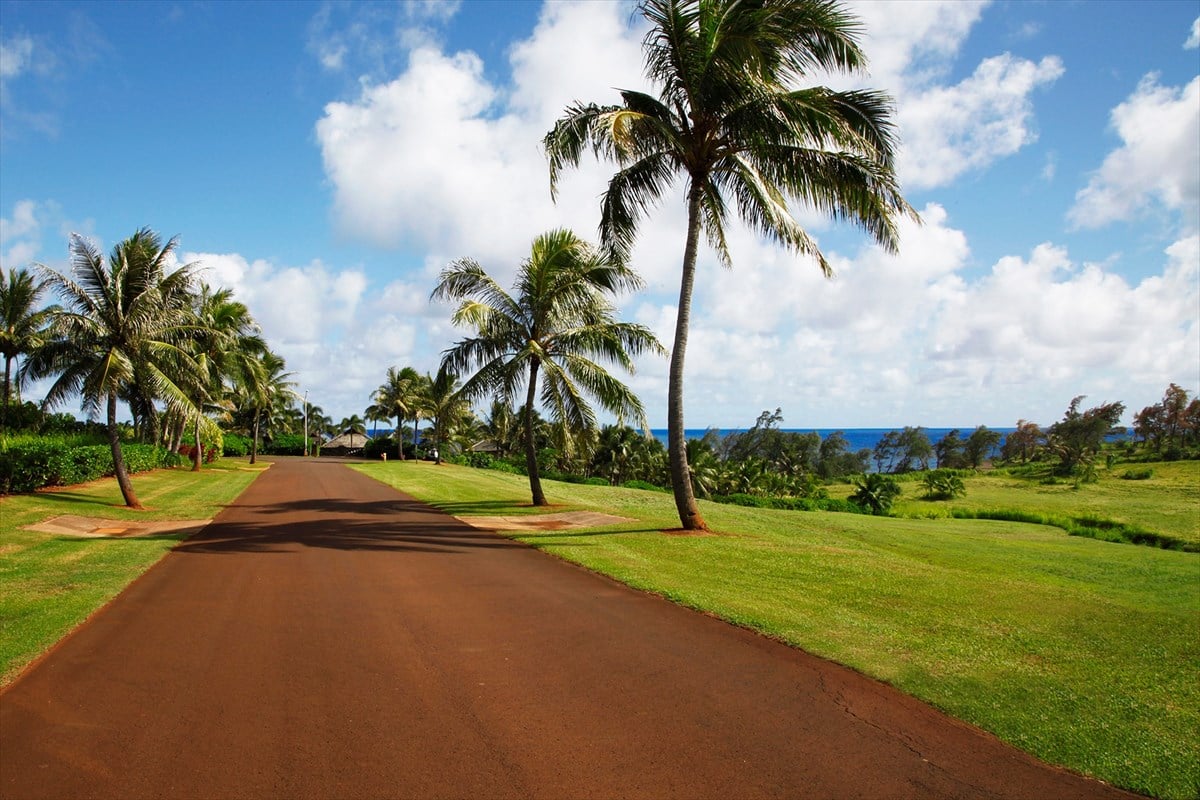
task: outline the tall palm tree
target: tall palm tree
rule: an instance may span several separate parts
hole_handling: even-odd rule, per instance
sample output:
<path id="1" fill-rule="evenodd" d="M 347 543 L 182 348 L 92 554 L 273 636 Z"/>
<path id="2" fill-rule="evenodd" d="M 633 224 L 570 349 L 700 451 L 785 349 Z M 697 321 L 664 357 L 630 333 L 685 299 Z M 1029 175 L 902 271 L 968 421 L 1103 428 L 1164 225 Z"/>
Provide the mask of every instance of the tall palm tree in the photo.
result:
<path id="1" fill-rule="evenodd" d="M 354 434 L 360 434 L 365 436 L 366 431 L 364 419 L 355 413 L 349 417 L 344 418 L 337 424 L 337 431 L 338 435 L 349 433 Z"/>
<path id="2" fill-rule="evenodd" d="M 449 440 L 458 425 L 471 416 L 470 403 L 461 393 L 458 376 L 444 366 L 439 369 L 437 374 L 429 379 L 429 387 L 426 410 L 431 421 L 436 455 L 435 462 L 440 464 L 444 443 Z"/>
<path id="3" fill-rule="evenodd" d="M 256 463 L 262 415 L 266 414 L 269 420 L 288 406 L 295 383 L 290 380 L 294 373 L 284 371 L 286 364 L 281 356 L 267 350 L 262 356 L 259 369 L 244 375 L 240 382 L 248 404 L 253 410 L 252 439 L 250 464 Z"/>
<path id="4" fill-rule="evenodd" d="M 35 353 L 26 367 L 36 377 L 58 374 L 43 403 L 49 408 L 76 394 L 82 395 L 84 411 L 93 414 L 106 405 L 107 430 L 118 485 L 129 508 L 142 508 L 130 482 L 121 449 L 117 421 L 117 404 L 120 391 L 137 377 L 171 408 L 191 409 L 193 404 L 174 376 L 194 362 L 178 345 L 182 332 L 191 324 L 189 304 L 196 265 L 189 264 L 167 273 L 165 268 L 178 239 L 163 244 L 157 234 L 145 227 L 114 247 L 107 261 L 91 242 L 73 233 L 69 245 L 72 278 L 39 264 L 41 275 L 58 294 L 64 307 L 54 319 L 54 340 Z"/>
<path id="5" fill-rule="evenodd" d="M 12 269 L 6 275 L 0 269 L 0 353 L 4 360 L 3 397 L 0 407 L 0 432 L 7 428 L 8 410 L 12 394 L 12 367 L 16 358 L 27 356 L 47 341 L 48 327 L 57 307 L 38 309 L 39 301 L 46 289 L 46 281 L 37 279 L 27 270 Z M 21 383 L 19 374 L 17 382 L 18 391 Z"/>
<path id="6" fill-rule="evenodd" d="M 682 527 L 691 530 L 707 528 L 696 507 L 687 461 L 683 411 L 684 363 L 701 229 L 725 266 L 731 265 L 724 234 L 732 198 L 743 221 L 784 246 L 814 259 L 827 276 L 832 270 L 816 244 L 790 213 L 788 196 L 860 226 L 890 252 L 897 248 L 896 216 L 917 216 L 901 195 L 893 169 L 894 138 L 889 97 L 874 91 L 835 91 L 822 87 L 794 88 L 816 70 L 849 73 L 860 72 L 867 62 L 858 44 L 859 22 L 830 0 L 642 0 L 641 11 L 652 26 L 643 41 L 647 75 L 659 94 L 621 90 L 622 105 L 574 104 L 545 137 L 552 193 L 564 168 L 578 164 L 585 149 L 617 163 L 619 170 L 611 179 L 602 201 L 600 232 L 603 244 L 623 257 L 631 250 L 641 216 L 682 175 L 685 181 L 688 225 L 682 265 L 679 303 L 669 371 L 668 442 L 673 489 Z"/>
<path id="7" fill-rule="evenodd" d="M 396 416 L 397 424 L 395 433 L 399 459 L 404 460 L 404 455 L 402 430 L 404 419 L 414 419 L 413 438 L 414 447 L 417 441 L 419 421 L 425 404 L 425 386 L 428 379 L 409 365 L 403 368 L 389 367 L 384 382 L 375 393 L 376 404 L 387 410 L 389 414 Z"/>
<path id="8" fill-rule="evenodd" d="M 203 459 L 201 429 L 205 407 L 224 409 L 228 407 L 225 397 L 235 382 L 253 381 L 261 370 L 261 359 L 268 349 L 260 334 L 260 328 L 244 304 L 234 300 L 232 290 L 225 288 L 215 290 L 203 282 L 193 302 L 194 321 L 189 337 L 189 350 L 197 367 L 191 383 L 195 398 L 194 430 L 196 443 L 192 470 L 199 470 Z"/>
<path id="9" fill-rule="evenodd" d="M 526 460 L 534 506 L 548 504 L 539 480 L 533 424 L 540 376 L 542 380 L 540 399 L 552 419 L 578 431 L 596 427 L 595 415 L 584 394 L 590 395 L 605 409 L 621 417 L 630 415 L 646 426 L 642 404 L 629 388 L 609 374 L 596 359 L 611 362 L 633 372 L 632 358 L 646 351 L 662 352 L 661 346 L 648 327 L 616 321 L 608 295 L 641 285 L 636 275 L 621 261 L 599 252 L 568 230 L 559 229 L 540 235 L 532 244 L 530 256 L 520 265 L 513 294 L 506 292 L 474 260 L 463 258 L 443 270 L 431 298 L 461 302 L 452 319 L 455 325 L 470 327 L 475 332 L 443 353 L 442 368 L 458 374 L 472 373 L 460 391 L 469 401 L 492 395 L 508 405 L 524 384 Z"/>

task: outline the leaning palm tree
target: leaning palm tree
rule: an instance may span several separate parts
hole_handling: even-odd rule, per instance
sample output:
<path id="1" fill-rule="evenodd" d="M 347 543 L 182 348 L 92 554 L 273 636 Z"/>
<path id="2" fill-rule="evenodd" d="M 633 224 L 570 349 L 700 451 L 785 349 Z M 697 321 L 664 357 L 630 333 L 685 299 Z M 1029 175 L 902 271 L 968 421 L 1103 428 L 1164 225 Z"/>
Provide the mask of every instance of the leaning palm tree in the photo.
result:
<path id="1" fill-rule="evenodd" d="M 569 230 L 555 229 L 538 237 L 518 272 L 514 294 L 509 294 L 474 261 L 466 258 L 454 262 L 442 272 L 431 298 L 461 302 L 452 319 L 455 325 L 469 327 L 475 332 L 443 353 L 442 368 L 457 374 L 471 374 L 460 391 L 471 402 L 490 395 L 509 405 L 523 385 L 525 389 L 525 451 L 533 505 L 547 505 L 539 479 L 533 424 L 540 377 L 540 400 L 554 422 L 561 422 L 576 431 L 596 427 L 595 415 L 584 394 L 590 395 L 606 410 L 621 417 L 633 416 L 645 427 L 644 407 L 631 390 L 607 372 L 596 359 L 615 363 L 632 373 L 634 357 L 646 351 L 662 352 L 661 346 L 648 327 L 617 321 L 607 295 L 640 286 L 639 278 L 621 261 L 599 252 Z"/>
<path id="2" fill-rule="evenodd" d="M 12 393 L 12 369 L 14 361 L 19 357 L 26 357 L 47 341 L 49 324 L 57 308 L 53 307 L 38 309 L 39 301 L 46 288 L 46 282 L 35 278 L 31 273 L 23 269 L 12 269 L 6 275 L 0 270 L 0 355 L 4 360 L 3 397 L 0 407 L 0 432 L 6 428 Z M 18 394 L 21 382 L 19 373 L 17 382 Z"/>
<path id="3" fill-rule="evenodd" d="M 679 518 L 684 529 L 704 529 L 690 481 L 684 432 L 683 374 L 701 229 L 723 265 L 730 266 L 725 233 L 731 199 L 743 221 L 788 248 L 813 258 L 826 276 L 832 271 L 817 245 L 790 213 L 788 196 L 859 225 L 890 252 L 898 248 L 897 215 L 917 216 L 900 194 L 893 167 L 894 140 L 889 97 L 874 91 L 835 91 L 817 86 L 794 88 L 817 70 L 851 73 L 862 71 L 866 60 L 858 45 L 859 23 L 832 0 L 643 0 L 640 9 L 652 26 L 643 41 L 647 76 L 659 89 L 658 96 L 624 89 L 621 105 L 573 104 L 545 138 L 552 193 L 565 166 L 577 166 L 586 149 L 619 165 L 603 197 L 599 230 L 604 245 L 623 257 L 631 250 L 642 214 L 665 194 L 677 176 L 684 176 L 688 220 L 675 333 L 669 369 L 668 442 L 672 481 Z"/>
<path id="4" fill-rule="evenodd" d="M 167 274 L 166 265 L 178 241 L 172 238 L 165 246 L 157 234 L 145 228 L 114 247 L 107 261 L 91 242 L 74 233 L 70 240 L 71 278 L 39 264 L 41 275 L 58 293 L 65 307 L 54 317 L 54 340 L 35 353 L 26 366 L 34 377 L 57 375 L 43 403 L 49 408 L 78 393 L 82 398 L 84 411 L 96 415 L 103 404 L 106 408 L 107 430 L 117 481 L 127 506 L 141 508 L 128 476 L 120 445 L 117 421 L 118 394 L 137 377 L 172 409 L 191 409 L 194 405 L 176 379 L 181 369 L 195 364 L 177 344 L 190 322 L 189 302 L 196 264 L 188 264 Z"/>

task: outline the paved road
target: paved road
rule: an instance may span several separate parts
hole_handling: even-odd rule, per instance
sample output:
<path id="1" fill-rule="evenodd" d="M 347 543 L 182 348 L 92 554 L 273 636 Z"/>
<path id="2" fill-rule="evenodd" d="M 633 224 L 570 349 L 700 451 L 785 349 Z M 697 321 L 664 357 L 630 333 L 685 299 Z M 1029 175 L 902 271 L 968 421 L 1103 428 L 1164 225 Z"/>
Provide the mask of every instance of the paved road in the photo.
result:
<path id="1" fill-rule="evenodd" d="M 201 534 L 179 547 L 0 696 L 0 795 L 4 798 L 503 798 L 512 797 L 1101 798 L 1122 796 L 1108 787 L 1044 765 L 988 736 L 851 671 L 599 577 L 520 545 L 463 524 L 337 463 L 283 459 Z"/>

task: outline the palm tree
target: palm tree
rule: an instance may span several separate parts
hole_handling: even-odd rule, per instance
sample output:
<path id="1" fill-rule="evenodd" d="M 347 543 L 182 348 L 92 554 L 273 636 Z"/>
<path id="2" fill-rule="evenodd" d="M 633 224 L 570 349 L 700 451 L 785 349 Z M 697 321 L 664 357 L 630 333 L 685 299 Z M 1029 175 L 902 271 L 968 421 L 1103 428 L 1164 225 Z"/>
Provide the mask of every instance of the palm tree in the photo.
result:
<path id="1" fill-rule="evenodd" d="M 436 376 L 429 379 L 428 403 L 426 409 L 432 424 L 436 463 L 440 464 L 442 450 L 445 442 L 450 439 L 456 427 L 471 415 L 470 404 L 461 393 L 458 376 L 442 366 Z"/>
<path id="2" fill-rule="evenodd" d="M 460 392 L 471 401 L 490 395 L 509 405 L 523 384 L 525 388 L 525 450 L 533 505 L 547 505 L 539 479 L 533 425 L 539 377 L 543 378 L 540 399 L 552 419 L 577 432 L 596 427 L 595 415 L 584 395 L 589 394 L 605 409 L 619 416 L 631 415 L 646 427 L 643 405 L 630 389 L 610 375 L 596 359 L 613 362 L 632 373 L 632 358 L 645 351 L 662 352 L 662 348 L 648 327 L 614 320 L 614 310 L 606 295 L 641 285 L 638 277 L 621 261 L 599 252 L 569 230 L 557 229 L 535 238 L 529 258 L 521 264 L 512 296 L 503 289 L 475 261 L 465 258 L 454 262 L 442 272 L 431 298 L 461 302 L 451 321 L 474 330 L 474 335 L 455 344 L 443 353 L 442 368 L 461 375 L 474 371 Z"/>
<path id="3" fill-rule="evenodd" d="M 683 374 L 701 229 L 725 266 L 731 265 L 725 237 L 729 197 L 746 223 L 788 248 L 815 259 L 823 274 L 832 274 L 827 260 L 788 209 L 787 195 L 860 226 L 888 251 L 897 249 L 896 215 L 917 216 L 901 196 L 893 169 L 894 138 L 888 97 L 878 92 L 860 90 L 837 92 L 824 87 L 792 88 L 815 70 L 858 73 L 867 62 L 857 43 L 859 23 L 831 0 L 643 0 L 640 9 L 652 26 L 644 41 L 647 77 L 659 87 L 659 96 L 623 89 L 621 105 L 574 104 L 544 138 L 552 193 L 565 166 L 577 166 L 586 148 L 620 166 L 603 196 L 600 229 L 602 243 L 620 256 L 630 253 L 642 213 L 665 194 L 678 174 L 685 177 L 688 219 L 677 318 L 669 370 L 668 449 L 677 510 L 684 530 L 705 529 L 691 489 L 684 432 Z"/>
<path id="4" fill-rule="evenodd" d="M 118 394 L 137 377 L 172 409 L 191 409 L 194 405 L 172 375 L 179 375 L 179 367 L 195 364 L 176 344 L 191 320 L 188 304 L 196 265 L 190 263 L 167 274 L 165 267 L 178 239 L 171 239 L 164 247 L 158 235 L 145 227 L 114 247 L 107 261 L 94 245 L 76 233 L 71 236 L 69 248 L 73 279 L 39 264 L 41 275 L 63 300 L 64 309 L 54 316 L 54 340 L 39 350 L 26 365 L 30 373 L 38 377 L 58 374 L 43 403 L 49 408 L 78 393 L 82 395 L 84 411 L 93 414 L 106 404 L 108 436 L 118 485 L 129 508 L 142 508 L 130 482 L 121 450 L 117 420 Z"/>
<path id="5" fill-rule="evenodd" d="M 345 418 L 337 424 L 337 431 L 338 435 L 349 433 L 354 434 L 360 434 L 365 436 L 366 430 L 363 418 L 355 414 Z"/>
<path id="6" fill-rule="evenodd" d="M 194 322 L 189 338 L 191 355 L 197 366 L 192 385 L 195 398 L 194 431 L 196 443 L 192 470 L 199 470 L 203 459 L 201 430 L 205 407 L 227 410 L 226 394 L 235 382 L 254 381 L 262 370 L 261 359 L 268 348 L 259 334 L 260 329 L 245 305 L 234 300 L 231 289 L 223 288 L 215 291 L 206 284 L 202 284 L 193 302 Z"/>
<path id="7" fill-rule="evenodd" d="M 404 420 L 410 418 L 414 419 L 413 438 L 414 447 L 417 440 L 418 426 L 424 403 L 424 387 L 427 379 L 410 366 L 400 369 L 389 367 L 384 382 L 374 394 L 375 403 L 397 418 L 397 424 L 395 432 L 399 459 L 404 460 L 402 429 Z"/>
<path id="8" fill-rule="evenodd" d="M 3 399 L 0 408 L 0 432 L 6 428 L 12 388 L 12 367 L 16 358 L 29 355 L 47 340 L 49 324 L 58 307 L 37 308 L 40 299 L 46 288 L 46 282 L 38 280 L 26 270 L 13 269 L 6 276 L 0 270 L 0 353 L 4 360 Z M 19 374 L 17 382 L 18 392 L 21 382 Z"/>

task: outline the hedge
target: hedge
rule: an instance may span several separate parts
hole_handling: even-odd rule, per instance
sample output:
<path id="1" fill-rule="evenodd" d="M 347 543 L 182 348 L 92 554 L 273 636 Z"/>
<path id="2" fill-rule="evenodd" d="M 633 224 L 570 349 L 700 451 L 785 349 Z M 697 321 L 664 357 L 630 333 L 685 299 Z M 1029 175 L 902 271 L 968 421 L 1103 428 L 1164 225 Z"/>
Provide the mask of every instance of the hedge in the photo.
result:
<path id="1" fill-rule="evenodd" d="M 0 452 L 0 494 L 31 492 L 42 487 L 78 484 L 114 475 L 111 448 L 107 445 L 80 445 L 54 439 L 40 438 L 11 444 Z M 122 445 L 123 456 L 129 473 L 145 471 L 178 463 L 178 457 L 163 448 L 145 444 L 127 443 Z"/>

